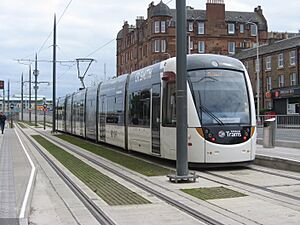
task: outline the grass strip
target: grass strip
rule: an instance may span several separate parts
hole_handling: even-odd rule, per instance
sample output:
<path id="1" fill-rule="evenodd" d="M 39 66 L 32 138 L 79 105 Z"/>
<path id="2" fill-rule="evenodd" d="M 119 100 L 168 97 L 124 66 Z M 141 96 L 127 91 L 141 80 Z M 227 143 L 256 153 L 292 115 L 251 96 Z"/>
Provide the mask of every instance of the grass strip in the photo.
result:
<path id="1" fill-rule="evenodd" d="M 111 161 L 115 163 L 137 172 L 146 176 L 160 176 L 170 174 L 170 170 L 165 168 L 145 161 L 134 157 L 122 154 L 112 150 L 106 149 L 89 142 L 90 141 L 83 140 L 79 138 L 69 135 L 61 134 L 63 135 L 57 135 L 57 137 L 61 138 L 61 139 L 73 144 L 86 150 L 98 155 Z"/>
<path id="2" fill-rule="evenodd" d="M 19 122 L 18 121 L 18 125 L 22 128 L 27 128 L 23 123 Z"/>
<path id="3" fill-rule="evenodd" d="M 29 122 L 28 121 L 24 121 L 22 122 L 30 126 L 40 127 L 38 126 L 39 125 L 35 126 L 35 123 Z"/>
<path id="4" fill-rule="evenodd" d="M 197 198 L 204 200 L 220 199 L 231 198 L 248 196 L 242 193 L 238 192 L 237 192 L 227 188 L 221 187 L 211 187 L 209 188 L 203 188 L 185 189 L 181 189 L 181 191 L 182 191 Z"/>
<path id="5" fill-rule="evenodd" d="M 40 144 L 50 153 L 71 172 L 83 182 L 109 205 L 124 205 L 143 204 L 147 204 L 152 203 L 141 196 L 122 185 L 117 182 L 109 177 L 103 174 L 94 168 L 85 163 L 76 157 L 60 148 L 39 135 L 32 135 L 33 138 Z"/>

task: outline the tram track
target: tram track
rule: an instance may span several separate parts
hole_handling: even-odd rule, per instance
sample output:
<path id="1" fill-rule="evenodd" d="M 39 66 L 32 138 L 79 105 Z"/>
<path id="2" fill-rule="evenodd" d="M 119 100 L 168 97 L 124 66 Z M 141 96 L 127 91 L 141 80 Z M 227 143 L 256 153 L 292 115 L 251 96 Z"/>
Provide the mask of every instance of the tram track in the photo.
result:
<path id="1" fill-rule="evenodd" d="M 298 197 L 277 191 L 269 189 L 265 187 L 260 186 L 245 182 L 241 184 L 240 180 L 225 177 L 221 175 L 217 175 L 212 172 L 204 171 L 205 175 L 200 175 L 201 178 L 215 182 L 219 183 L 222 185 L 231 186 L 245 191 L 257 195 L 282 203 L 286 205 L 291 205 L 298 207 L 298 204 L 294 204 L 287 200 L 283 200 L 277 197 L 279 196 L 291 199 L 295 201 L 299 201 Z M 30 128 L 54 142 L 86 159 L 91 162 L 113 173 L 127 181 L 144 190 L 156 196 L 162 200 L 174 206 L 182 211 L 207 224 L 223 224 L 213 220 L 211 222 L 211 218 L 207 218 L 203 219 L 201 214 L 199 219 L 199 212 L 195 210 L 191 209 L 187 206 L 178 206 L 182 204 L 172 199 L 170 200 L 164 197 L 168 197 L 158 192 L 149 190 L 149 187 L 141 185 L 136 181 L 131 179 L 127 180 L 126 175 L 117 173 L 101 163 L 95 159 L 90 157 L 85 157 L 87 156 L 81 152 L 83 152 L 64 143 L 64 141 L 59 141 L 54 137 L 50 135 L 45 135 L 45 133 L 32 128 Z M 250 187 L 255 188 L 261 191 L 267 192 L 273 194 L 273 196 L 259 192 L 254 190 L 250 190 L 245 187 Z M 284 177 L 286 178 L 298 180 L 296 177 L 288 175 Z M 260 172 L 265 172 L 261 170 L 248 168 L 247 168 L 245 168 Z M 210 176 L 217 177 L 218 179 L 209 178 L 206 174 Z M 277 175 L 276 173 L 270 172 L 269 175 Z M 242 217 L 244 216 L 231 212 L 236 215 Z M 230 184 L 230 182 L 235 183 L 239 183 L 239 185 L 234 184 Z M 157 186 L 166 189 L 160 185 L 154 184 Z M 214 204 L 211 204 L 212 206 L 219 207 Z M 250 219 L 245 217 L 244 219 Z M 150 183 L 155 184 L 151 182 L 151 180 Z"/>
<path id="2" fill-rule="evenodd" d="M 284 174 L 281 174 L 265 170 L 266 169 L 261 169 L 253 168 L 252 166 L 248 166 L 247 169 L 254 171 L 261 172 L 266 174 L 273 175 L 280 177 L 294 180 L 299 181 L 300 181 L 300 177 L 293 176 Z"/>
<path id="3" fill-rule="evenodd" d="M 218 221 L 192 208 L 156 190 L 136 180 L 113 168 L 108 166 L 94 158 L 91 157 L 87 155 L 75 148 L 71 146 L 60 141 L 59 141 L 55 138 L 50 135 L 46 135 L 45 133 L 41 132 L 36 129 L 29 127 L 39 134 L 44 137 L 50 140 L 54 143 L 58 144 L 64 148 L 74 153 L 96 165 L 123 179 L 124 180 L 149 193 L 181 211 L 206 224 L 213 225 L 224 225 L 224 223 Z"/>
<path id="4" fill-rule="evenodd" d="M 70 189 L 78 198 L 85 206 L 99 223 L 102 225 L 116 225 L 116 223 L 103 211 L 83 192 L 79 186 L 75 184 L 67 174 L 54 163 L 48 155 L 44 153 L 44 152 L 23 130 L 18 127 L 18 128 L 30 143 L 38 152 L 65 183 Z"/>
<path id="5" fill-rule="evenodd" d="M 257 193 L 253 191 L 249 191 L 249 189 L 244 188 L 240 186 L 240 185 L 249 187 L 253 188 L 272 194 L 282 197 L 286 198 L 284 199 L 279 199 L 275 197 L 267 195 L 260 193 L 259 194 L 260 195 L 267 198 L 291 205 L 298 207 L 299 206 L 300 198 L 296 196 L 285 193 L 271 189 L 267 187 L 257 185 L 247 182 L 242 181 L 237 179 L 227 177 L 227 176 L 222 175 L 211 172 L 206 171 L 205 173 L 215 177 L 221 178 L 221 179 L 239 184 L 241 184 L 239 185 L 229 184 L 238 188 L 246 190 L 246 191 L 254 193 L 254 194 L 258 194 L 258 193 Z M 294 203 L 289 200 L 293 200 L 297 202 Z"/>

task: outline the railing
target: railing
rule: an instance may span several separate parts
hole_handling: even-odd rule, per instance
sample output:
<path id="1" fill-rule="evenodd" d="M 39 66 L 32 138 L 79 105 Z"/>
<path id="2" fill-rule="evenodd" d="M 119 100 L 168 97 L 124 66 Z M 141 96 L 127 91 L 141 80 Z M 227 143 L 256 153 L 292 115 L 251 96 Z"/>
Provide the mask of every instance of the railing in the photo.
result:
<path id="1" fill-rule="evenodd" d="M 273 118 L 277 119 L 276 120 L 276 128 L 280 128 L 295 129 L 300 129 L 300 115 L 261 115 L 260 114 L 259 119 L 257 122 L 258 127 L 263 127 L 263 122 L 268 119 Z"/>
<path id="2" fill-rule="evenodd" d="M 258 138 L 263 138 L 263 129 L 264 121 L 271 118 L 275 118 L 276 124 L 276 140 L 280 141 L 295 142 L 300 143 L 300 115 L 261 115 L 260 114 L 259 119 L 257 122 L 258 132 Z"/>

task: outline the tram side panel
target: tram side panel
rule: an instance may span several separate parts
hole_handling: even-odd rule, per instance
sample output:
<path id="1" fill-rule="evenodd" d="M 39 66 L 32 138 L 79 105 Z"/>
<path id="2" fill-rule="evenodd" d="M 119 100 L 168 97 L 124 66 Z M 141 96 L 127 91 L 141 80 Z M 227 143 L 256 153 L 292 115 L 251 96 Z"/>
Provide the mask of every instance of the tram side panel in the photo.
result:
<path id="1" fill-rule="evenodd" d="M 66 126 L 66 132 L 71 134 L 72 132 L 72 105 L 73 93 L 72 95 L 66 96 L 66 108 L 65 106 L 66 112 L 65 122 Z"/>
<path id="2" fill-rule="evenodd" d="M 144 68 L 131 74 L 129 79 L 127 97 L 128 107 L 128 119 L 127 123 L 128 129 L 128 149 L 131 150 L 141 152 L 147 154 L 153 154 L 157 156 L 161 156 L 160 129 L 160 115 L 159 104 L 155 99 L 153 102 L 153 97 L 160 99 L 160 84 L 161 80 L 160 77 L 161 63 L 157 63 L 157 64 Z M 157 125 L 152 127 L 153 123 L 152 119 L 152 115 L 154 115 Z M 156 104 L 155 108 L 152 107 L 154 102 Z M 153 109 L 159 109 L 153 113 Z M 157 93 L 153 93 L 154 89 Z M 155 131 L 154 132 L 153 127 L 155 127 Z"/>
<path id="3" fill-rule="evenodd" d="M 72 134 L 79 136 L 85 137 L 85 104 L 86 90 L 82 90 L 74 94 L 73 98 L 72 111 Z"/>
<path id="4" fill-rule="evenodd" d="M 86 105 L 85 109 L 86 121 L 86 137 L 92 140 L 96 140 L 97 138 L 97 118 L 97 98 L 98 90 L 100 83 L 99 85 L 91 87 L 87 89 L 86 98 Z"/>
<path id="5" fill-rule="evenodd" d="M 65 97 L 61 97 L 63 98 L 59 98 L 57 104 L 57 115 L 56 119 L 57 130 L 65 132 L 65 99 L 66 101 Z"/>
<path id="6" fill-rule="evenodd" d="M 123 75 L 119 77 L 106 82 L 100 86 L 98 97 L 98 139 L 99 141 L 114 145 L 120 147 L 125 148 L 125 128 L 124 124 L 125 118 L 125 89 L 126 85 L 127 75 Z"/>

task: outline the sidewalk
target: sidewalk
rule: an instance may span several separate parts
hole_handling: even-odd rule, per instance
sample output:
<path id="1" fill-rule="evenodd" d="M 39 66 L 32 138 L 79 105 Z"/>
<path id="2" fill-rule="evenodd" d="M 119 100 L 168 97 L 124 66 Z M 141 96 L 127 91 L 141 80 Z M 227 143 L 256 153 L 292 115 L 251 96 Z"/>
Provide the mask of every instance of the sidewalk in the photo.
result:
<path id="1" fill-rule="evenodd" d="M 23 204 L 31 172 L 31 166 L 29 162 L 22 146 L 14 129 L 6 129 L 4 134 L 0 134 L 0 202 L 0 224 L 11 225 L 17 225 L 22 224 L 27 221 L 26 217 L 24 214 L 27 206 Z M 26 198 L 25 204 L 28 203 Z"/>
<path id="2" fill-rule="evenodd" d="M 255 164 L 266 166 L 278 169 L 290 170 L 293 171 L 300 172 L 300 149 L 296 148 L 280 147 L 277 146 L 273 148 L 265 148 L 261 145 L 257 144 L 257 146 Z"/>

